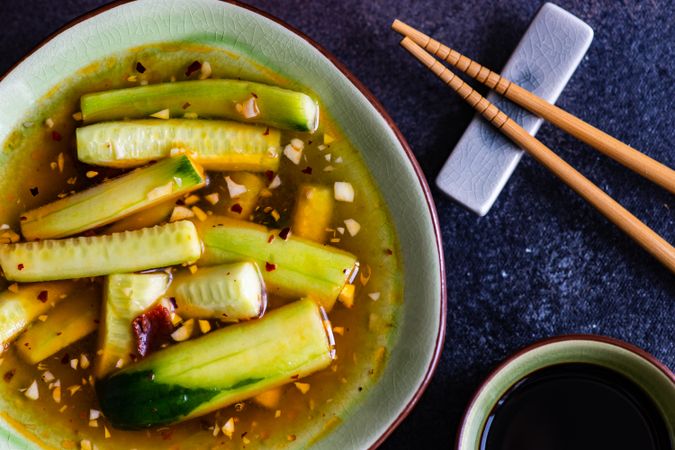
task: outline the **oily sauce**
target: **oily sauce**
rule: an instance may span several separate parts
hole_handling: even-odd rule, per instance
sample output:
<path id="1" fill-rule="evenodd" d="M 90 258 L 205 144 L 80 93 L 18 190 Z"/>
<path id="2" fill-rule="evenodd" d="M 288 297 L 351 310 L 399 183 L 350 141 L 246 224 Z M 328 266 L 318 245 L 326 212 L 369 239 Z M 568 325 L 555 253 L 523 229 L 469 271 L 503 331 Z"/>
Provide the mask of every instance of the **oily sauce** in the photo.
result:
<path id="1" fill-rule="evenodd" d="M 671 445 L 664 419 L 650 397 L 638 386 L 624 376 L 614 371 L 597 365 L 577 363 L 556 365 L 535 372 L 514 385 L 498 402 L 489 417 L 481 439 L 480 450 L 671 450 Z"/>

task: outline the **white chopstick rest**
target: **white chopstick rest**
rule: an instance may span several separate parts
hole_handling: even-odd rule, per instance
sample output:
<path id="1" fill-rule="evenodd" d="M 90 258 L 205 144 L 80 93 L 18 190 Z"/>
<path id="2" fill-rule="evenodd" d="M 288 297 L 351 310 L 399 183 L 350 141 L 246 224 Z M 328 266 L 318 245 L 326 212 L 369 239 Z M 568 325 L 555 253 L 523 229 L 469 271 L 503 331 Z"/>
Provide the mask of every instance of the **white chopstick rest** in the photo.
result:
<path id="1" fill-rule="evenodd" d="M 538 12 L 502 71 L 501 75 L 550 102 L 555 102 L 584 56 L 593 38 L 593 31 L 585 22 L 554 4 L 546 2 Z M 520 160 L 523 151 L 502 135 L 481 117 L 476 116 L 469 125 L 440 172 L 436 180 L 437 186 L 448 195 L 480 216 L 487 214 Z M 536 134 L 542 123 L 541 119 L 510 103 L 494 93 L 490 93 L 487 98 L 513 119 L 532 135 Z"/>

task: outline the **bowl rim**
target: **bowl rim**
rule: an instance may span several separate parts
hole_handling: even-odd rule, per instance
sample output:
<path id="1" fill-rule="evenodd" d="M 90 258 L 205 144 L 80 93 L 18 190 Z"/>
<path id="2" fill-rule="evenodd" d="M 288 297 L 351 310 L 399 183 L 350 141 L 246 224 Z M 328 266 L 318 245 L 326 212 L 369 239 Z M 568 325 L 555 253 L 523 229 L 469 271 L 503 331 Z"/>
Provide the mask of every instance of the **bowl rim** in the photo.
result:
<path id="1" fill-rule="evenodd" d="M 615 346 L 625 350 L 631 353 L 654 366 L 658 370 L 664 374 L 675 385 L 675 374 L 662 362 L 653 355 L 641 348 L 620 339 L 603 335 L 583 334 L 565 334 L 541 339 L 520 349 L 506 358 L 495 368 L 490 373 L 480 384 L 472 396 L 465 409 L 459 424 L 454 445 L 454 450 L 459 450 L 461 441 L 466 429 L 467 422 L 471 411 L 480 397 L 500 372 L 515 361 L 519 359 L 526 354 L 536 349 L 558 343 L 567 342 L 595 342 Z"/>
<path id="2" fill-rule="evenodd" d="M 410 413 L 425 392 L 437 368 L 443 350 L 445 339 L 447 308 L 447 287 L 445 271 L 445 260 L 437 211 L 431 190 L 424 174 L 409 144 L 393 120 L 373 93 L 334 55 L 313 39 L 292 25 L 277 17 L 265 11 L 237 0 L 218 0 L 257 14 L 278 24 L 305 41 L 317 50 L 333 64 L 368 101 L 384 120 L 395 136 L 404 152 L 422 189 L 430 216 L 434 233 L 434 242 L 437 250 L 439 269 L 440 305 L 438 331 L 435 339 L 434 350 L 430 361 L 423 378 L 408 402 L 375 442 L 368 448 L 374 450 L 381 445 Z M 84 21 L 122 5 L 136 1 L 134 0 L 115 0 L 79 15 L 58 28 L 36 45 L 0 75 L 0 82 L 25 60 L 37 51 L 63 32 Z"/>

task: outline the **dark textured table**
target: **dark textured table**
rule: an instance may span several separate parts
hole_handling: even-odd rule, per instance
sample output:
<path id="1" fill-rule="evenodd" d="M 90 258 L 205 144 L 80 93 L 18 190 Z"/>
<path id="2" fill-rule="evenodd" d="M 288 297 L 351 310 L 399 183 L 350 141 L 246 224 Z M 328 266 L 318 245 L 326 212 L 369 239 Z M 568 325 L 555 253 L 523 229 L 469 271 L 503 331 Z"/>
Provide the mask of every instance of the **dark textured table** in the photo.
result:
<path id="1" fill-rule="evenodd" d="M 675 277 L 530 158 L 525 156 L 488 216 L 479 218 L 433 190 L 443 233 L 448 285 L 448 327 L 443 355 L 433 381 L 413 412 L 382 447 L 387 449 L 448 448 L 454 437 L 464 407 L 481 380 L 506 356 L 537 339 L 565 333 L 603 334 L 626 340 L 649 351 L 671 368 L 675 368 Z M 254 0 L 250 3 L 296 26 L 337 56 L 381 101 L 408 140 L 428 178 L 432 181 L 472 116 L 471 109 L 397 47 L 398 37 L 388 29 L 391 21 L 398 16 L 497 71 L 504 64 L 541 3 L 537 1 L 361 1 Z M 596 35 L 587 55 L 560 98 L 559 105 L 670 166 L 675 166 L 675 6 L 672 1 L 562 1 L 557 3 L 589 23 Z M 548 125 L 544 125 L 537 136 L 670 242 L 675 241 L 675 203 L 672 195 Z M 73 18 L 106 2 L 94 0 L 3 0 L 0 9 L 0 73 L 5 70 L 49 34 Z"/>

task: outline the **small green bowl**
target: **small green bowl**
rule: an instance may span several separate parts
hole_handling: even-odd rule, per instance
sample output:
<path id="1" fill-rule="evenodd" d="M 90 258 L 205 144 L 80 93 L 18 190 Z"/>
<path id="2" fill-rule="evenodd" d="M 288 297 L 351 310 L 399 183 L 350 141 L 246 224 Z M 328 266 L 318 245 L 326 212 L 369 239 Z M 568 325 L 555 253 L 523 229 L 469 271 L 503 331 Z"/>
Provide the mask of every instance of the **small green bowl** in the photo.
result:
<path id="1" fill-rule="evenodd" d="M 456 450 L 479 450 L 483 431 L 488 418 L 499 399 L 516 383 L 535 371 L 558 364 L 569 363 L 585 363 L 598 365 L 616 371 L 635 383 L 652 399 L 665 420 L 671 442 L 675 445 L 675 374 L 650 354 L 639 348 L 619 340 L 603 336 L 585 335 L 568 335 L 548 339 L 538 342 L 520 351 L 509 358 L 491 373 L 479 388 L 468 406 L 461 424 L 456 443 Z"/>
<path id="2" fill-rule="evenodd" d="M 77 19 L 57 32 L 0 79 L 0 142 L 4 142 L 13 128 L 20 124 L 29 109 L 62 81 L 93 62 L 112 54 L 143 45 L 167 42 L 196 42 L 245 54 L 262 65 L 281 69 L 281 76 L 311 88 L 322 99 L 324 107 L 362 155 L 369 170 L 382 191 L 400 240 L 404 267 L 404 299 L 387 364 L 378 382 L 342 418 L 342 423 L 315 444 L 315 448 L 373 448 L 380 444 L 410 411 L 421 395 L 435 368 L 442 348 L 445 331 L 446 290 L 442 248 L 435 209 L 428 185 L 408 145 L 390 118 L 368 90 L 333 57 L 306 36 L 274 18 L 244 5 L 213 0 L 141 0 L 134 2 L 117 2 Z M 0 448 L 31 449 L 37 446 L 13 431 L 10 424 L 0 418 Z M 30 155 L 16 157 L 0 151 L 0 192 L 12 187 L 8 175 Z M 0 396 L 0 410 L 11 411 L 11 406 Z"/>

